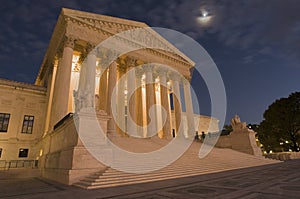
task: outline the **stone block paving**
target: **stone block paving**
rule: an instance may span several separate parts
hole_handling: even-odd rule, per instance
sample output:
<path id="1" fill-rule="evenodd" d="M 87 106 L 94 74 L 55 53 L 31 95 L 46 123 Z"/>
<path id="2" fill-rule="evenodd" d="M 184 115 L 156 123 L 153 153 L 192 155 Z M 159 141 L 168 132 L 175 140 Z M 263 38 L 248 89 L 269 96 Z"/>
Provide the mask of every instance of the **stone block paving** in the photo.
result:
<path id="1" fill-rule="evenodd" d="M 210 198 L 223 199 L 236 199 L 240 198 L 249 199 L 300 199 L 300 159 L 271 165 L 241 169 L 190 177 L 155 182 L 138 184 L 116 187 L 91 190 L 86 190 L 71 186 L 64 185 L 44 179 L 40 178 L 12 179 L 0 179 L 0 199 L 6 198 L 31 199 L 73 199 L 82 198 L 101 199 L 105 198 L 142 199 L 189 199 L 193 198 L 202 199 Z"/>

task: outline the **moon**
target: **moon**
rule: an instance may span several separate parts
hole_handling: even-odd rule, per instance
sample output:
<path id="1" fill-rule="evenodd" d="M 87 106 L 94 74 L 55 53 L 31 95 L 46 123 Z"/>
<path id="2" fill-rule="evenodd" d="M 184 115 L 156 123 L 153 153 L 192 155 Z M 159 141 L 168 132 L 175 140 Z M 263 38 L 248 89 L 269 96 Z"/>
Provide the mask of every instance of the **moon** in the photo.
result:
<path id="1" fill-rule="evenodd" d="M 198 18 L 197 16 L 197 20 L 200 24 L 204 25 L 207 25 L 211 22 L 212 16 L 213 15 L 206 10 L 204 9 L 201 10 L 201 14 Z"/>

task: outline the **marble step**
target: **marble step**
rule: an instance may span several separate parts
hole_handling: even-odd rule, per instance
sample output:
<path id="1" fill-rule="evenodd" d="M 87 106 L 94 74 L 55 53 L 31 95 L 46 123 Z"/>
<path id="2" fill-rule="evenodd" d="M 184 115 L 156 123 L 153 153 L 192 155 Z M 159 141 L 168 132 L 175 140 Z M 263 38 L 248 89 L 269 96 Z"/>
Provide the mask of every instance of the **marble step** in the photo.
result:
<path id="1" fill-rule="evenodd" d="M 280 162 L 275 160 L 267 159 L 246 154 L 228 149 L 222 149 L 214 148 L 205 158 L 201 159 L 198 158 L 199 145 L 193 144 L 181 157 L 171 164 L 164 168 L 151 172 L 143 174 L 127 173 L 110 168 L 108 168 L 103 172 L 98 172 L 92 175 L 87 176 L 87 177 L 79 182 L 74 184 L 76 186 L 87 189 L 92 189 L 125 185 L 128 184 L 132 184 L 178 178 L 179 178 L 217 172 L 242 168 L 258 166 Z M 146 166 L 144 167 L 150 169 L 158 165 L 152 160 L 138 163 L 133 166 Z M 133 168 L 131 164 L 123 166 L 128 169 Z M 115 160 L 115 164 L 123 162 L 119 160 Z"/>
<path id="2" fill-rule="evenodd" d="M 179 174 L 175 175 L 177 174 L 172 173 L 168 175 L 161 176 L 161 174 L 158 179 L 157 176 L 146 176 L 138 178 L 134 177 L 135 178 L 126 178 L 121 180 L 117 180 L 113 181 L 114 180 L 108 180 L 90 183 L 91 182 L 81 182 L 74 185 L 76 186 L 87 189 L 92 189 L 109 187 L 125 185 L 129 184 L 133 184 L 149 182 L 164 180 L 168 179 L 181 178 L 185 177 L 198 175 L 217 172 L 229 170 L 233 169 L 231 168 L 227 168 L 229 169 L 217 170 L 209 170 L 196 173 L 194 172 L 186 172 Z"/>
<path id="3" fill-rule="evenodd" d="M 114 170 L 109 173 L 105 173 L 99 176 L 95 176 L 87 177 L 88 181 L 98 181 L 104 179 L 108 179 L 119 178 L 135 176 L 150 176 L 152 175 L 157 176 L 166 174 L 171 173 L 180 173 L 183 171 L 180 169 L 171 169 L 173 168 L 166 170 L 161 170 L 154 172 L 142 174 L 127 173 L 121 172 L 123 173 Z M 188 169 L 186 167 L 184 172 L 191 172 L 211 170 L 221 169 L 225 169 L 228 167 L 223 167 L 214 167 L 198 168 L 192 168 Z"/>
<path id="4" fill-rule="evenodd" d="M 130 183 L 130 184 L 135 183 L 140 183 L 154 181 L 174 178 L 178 178 L 197 175 L 208 173 L 224 171 L 234 169 L 230 167 L 226 167 L 218 168 L 219 167 L 214 168 L 210 167 L 211 168 L 207 168 L 203 169 L 203 168 L 184 170 L 186 171 L 180 170 L 175 170 L 167 172 L 159 172 L 147 174 L 142 175 L 134 174 L 123 173 L 123 175 L 119 175 L 118 171 L 114 170 L 111 172 L 115 171 L 117 174 L 113 179 L 112 176 L 107 176 L 107 178 L 91 179 L 87 179 L 78 184 L 77 185 L 83 188 L 89 189 L 94 188 L 123 185 Z M 234 168 L 238 170 L 239 167 Z"/>

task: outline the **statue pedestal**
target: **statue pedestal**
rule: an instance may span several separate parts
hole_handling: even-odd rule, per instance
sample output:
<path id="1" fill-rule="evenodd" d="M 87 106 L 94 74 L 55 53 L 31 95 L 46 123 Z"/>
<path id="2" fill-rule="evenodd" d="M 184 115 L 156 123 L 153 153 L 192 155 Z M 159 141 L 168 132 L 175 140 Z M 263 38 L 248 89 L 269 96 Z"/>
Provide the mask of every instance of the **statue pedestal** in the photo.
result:
<path id="1" fill-rule="evenodd" d="M 259 146 L 257 146 L 255 135 L 256 133 L 252 130 L 248 129 L 245 122 L 241 122 L 239 117 L 240 116 L 236 115 L 235 116 L 231 121 L 231 125 L 233 129 L 233 131 L 227 136 L 221 136 L 218 141 L 216 145 L 217 147 L 224 148 L 230 148 L 237 151 L 257 156 L 262 156 L 262 154 L 261 150 Z"/>
<path id="2" fill-rule="evenodd" d="M 230 133 L 229 137 L 230 143 L 232 149 L 238 151 L 253 155 L 258 156 L 262 156 L 262 153 L 260 149 L 257 145 L 255 136 L 255 132 L 246 128 L 238 130 L 236 130 Z"/>
<path id="3" fill-rule="evenodd" d="M 74 114 L 73 118 L 70 118 L 63 124 L 46 136 L 41 142 L 41 147 L 44 154 L 40 157 L 42 164 L 39 165 L 43 177 L 57 181 L 61 183 L 70 185 L 75 183 L 87 176 L 96 172 L 103 171 L 108 167 L 106 165 L 96 159 L 91 153 L 96 153 L 102 157 L 100 158 L 111 158 L 112 156 L 110 149 L 106 146 L 106 137 L 99 132 L 96 132 L 100 129 L 95 127 L 95 125 L 99 125 L 106 134 L 107 121 L 109 118 L 105 113 L 97 112 L 92 113 L 87 110 L 83 110 L 77 114 Z"/>

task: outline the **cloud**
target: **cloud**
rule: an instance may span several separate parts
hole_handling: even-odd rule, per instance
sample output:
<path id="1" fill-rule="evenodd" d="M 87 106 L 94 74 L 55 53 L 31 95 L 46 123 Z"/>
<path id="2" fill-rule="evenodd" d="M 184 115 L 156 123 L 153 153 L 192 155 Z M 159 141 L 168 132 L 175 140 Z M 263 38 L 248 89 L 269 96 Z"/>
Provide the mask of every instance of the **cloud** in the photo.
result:
<path id="1" fill-rule="evenodd" d="M 243 59 L 243 60 L 245 64 L 252 63 L 254 58 L 252 55 L 247 55 L 249 56 L 245 56 Z"/>
<path id="2" fill-rule="evenodd" d="M 29 1 L 7 1 L 3 2 L 0 11 L 1 18 L 0 29 L 0 46 L 1 62 L 12 59 L 2 59 L 6 56 L 9 57 L 12 51 L 19 55 L 18 59 L 25 63 L 29 56 L 38 56 L 46 50 L 49 41 L 58 16 L 62 7 L 65 7 L 114 16 L 145 22 L 151 26 L 156 26 L 174 29 L 187 34 L 197 40 L 198 40 L 214 35 L 218 42 L 235 49 L 240 49 L 245 51 L 249 51 L 248 58 L 243 58 L 247 63 L 251 61 L 250 57 L 265 56 L 273 56 L 278 58 L 294 60 L 290 62 L 294 63 L 300 59 L 300 11 L 300 2 L 289 0 L 284 1 L 278 0 L 269 1 L 253 0 L 242 0 L 238 1 L 234 0 L 191 0 L 187 1 L 179 0 L 143 0 L 139 1 L 133 0 L 120 1 L 116 0 L 94 0 L 86 1 L 74 0 L 48 1 L 33 0 Z M 212 17 L 211 23 L 206 25 L 196 22 L 201 13 L 201 9 L 206 9 Z M 38 68 L 42 57 L 33 62 L 33 67 Z M 5 65 L 15 64 L 14 61 Z M 254 47 L 258 51 L 253 51 Z"/>

